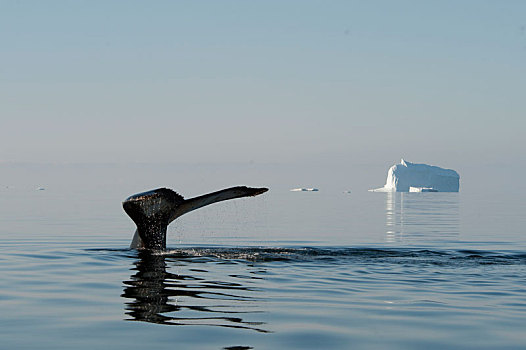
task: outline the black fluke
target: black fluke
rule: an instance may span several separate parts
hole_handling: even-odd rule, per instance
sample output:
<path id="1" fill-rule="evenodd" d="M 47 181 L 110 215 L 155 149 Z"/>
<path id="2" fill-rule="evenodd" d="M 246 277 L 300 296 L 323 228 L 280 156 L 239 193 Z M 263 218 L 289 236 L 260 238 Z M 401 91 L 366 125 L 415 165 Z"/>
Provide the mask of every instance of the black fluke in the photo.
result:
<path id="1" fill-rule="evenodd" d="M 266 188 L 252 188 L 244 186 L 238 186 L 214 192 L 197 197 L 184 200 L 182 196 L 170 189 L 165 188 L 161 188 L 146 192 L 136 194 L 129 197 L 123 202 L 123 207 L 125 211 L 138 227 L 130 248 L 157 250 L 162 250 L 166 248 L 166 233 L 168 224 L 180 216 L 191 211 L 210 204 L 225 200 L 258 195 L 269 190 Z"/>

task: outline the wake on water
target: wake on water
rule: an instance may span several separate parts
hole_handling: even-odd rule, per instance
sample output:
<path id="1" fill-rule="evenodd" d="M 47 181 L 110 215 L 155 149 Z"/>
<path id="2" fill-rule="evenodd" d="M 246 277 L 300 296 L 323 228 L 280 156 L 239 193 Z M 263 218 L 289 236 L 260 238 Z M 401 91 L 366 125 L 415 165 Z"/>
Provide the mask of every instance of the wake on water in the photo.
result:
<path id="1" fill-rule="evenodd" d="M 407 248 L 332 248 L 304 247 L 300 248 L 278 247 L 185 247 L 176 249 L 168 249 L 164 251 L 150 252 L 125 249 L 120 250 L 106 249 L 88 249 L 88 251 L 119 251 L 130 257 L 139 257 L 144 254 L 150 254 L 162 256 L 168 259 L 177 259 L 185 261 L 222 260 L 237 260 L 253 262 L 276 262 L 338 264 L 406 264 L 452 266 L 495 265 L 526 265 L 526 253 L 509 251 L 501 252 L 478 250 L 438 250 Z"/>

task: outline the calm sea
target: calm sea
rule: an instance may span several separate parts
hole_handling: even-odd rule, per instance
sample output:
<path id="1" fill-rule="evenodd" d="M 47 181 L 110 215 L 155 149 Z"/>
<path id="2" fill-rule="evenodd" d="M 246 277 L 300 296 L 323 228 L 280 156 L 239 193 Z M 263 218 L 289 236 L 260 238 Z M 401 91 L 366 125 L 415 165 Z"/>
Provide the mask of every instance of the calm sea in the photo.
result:
<path id="1" fill-rule="evenodd" d="M 0 349 L 413 349 L 526 349 L 526 207 L 523 193 L 469 190 L 458 193 L 372 193 L 341 181 L 329 181 L 316 192 L 289 192 L 290 188 L 301 186 L 318 187 L 318 183 L 293 183 L 274 169 L 266 173 L 251 169 L 233 174 L 209 166 L 171 166 L 154 169 L 146 166 L 77 165 L 73 166 L 2 164 L 0 187 Z M 154 256 L 127 249 L 135 227 L 121 208 L 121 201 L 131 194 L 165 185 L 188 197 L 238 184 L 271 187 L 269 192 L 259 197 L 220 203 L 183 216 L 169 227 L 168 251 Z"/>

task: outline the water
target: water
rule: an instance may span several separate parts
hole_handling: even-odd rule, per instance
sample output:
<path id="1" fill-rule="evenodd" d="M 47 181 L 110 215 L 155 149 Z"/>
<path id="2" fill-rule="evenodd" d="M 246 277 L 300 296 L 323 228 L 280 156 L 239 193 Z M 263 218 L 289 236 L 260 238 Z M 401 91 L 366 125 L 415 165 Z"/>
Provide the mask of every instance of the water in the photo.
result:
<path id="1" fill-rule="evenodd" d="M 169 182 L 174 168 L 157 168 L 156 183 L 143 184 L 147 174 L 138 172 L 128 177 L 129 167 L 8 166 L 2 168 L 5 184 L 0 191 L 0 272 L 3 281 L 0 290 L 0 348 L 11 349 L 141 349 L 147 348 L 210 349 L 522 349 L 526 347 L 526 244 L 523 195 L 511 192 L 410 193 L 386 194 L 354 190 L 348 195 L 335 186 L 321 186 L 319 193 L 295 193 L 279 182 L 269 184 L 271 191 L 261 197 L 227 202 L 204 208 L 182 217 L 169 228 L 168 250 L 161 254 L 146 254 L 127 249 L 135 227 L 123 212 L 119 203 L 130 194 L 161 185 L 182 184 L 173 188 L 191 196 L 235 184 L 264 185 L 263 181 L 250 182 L 235 178 L 236 183 L 222 184 L 196 180 L 202 168 Z"/>

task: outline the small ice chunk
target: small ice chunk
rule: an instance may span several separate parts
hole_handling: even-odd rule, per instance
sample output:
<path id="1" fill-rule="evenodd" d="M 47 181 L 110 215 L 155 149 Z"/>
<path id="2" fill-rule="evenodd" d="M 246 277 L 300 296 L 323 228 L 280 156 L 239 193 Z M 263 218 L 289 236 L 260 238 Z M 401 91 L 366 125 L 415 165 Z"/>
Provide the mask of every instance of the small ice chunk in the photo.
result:
<path id="1" fill-rule="evenodd" d="M 297 192 L 313 192 L 320 191 L 316 188 L 293 188 L 295 189 L 291 189 L 290 191 Z"/>
<path id="2" fill-rule="evenodd" d="M 438 190 L 434 189 L 435 188 L 425 187 L 411 187 L 413 186 L 409 187 L 409 192 L 438 192 Z"/>
<path id="3" fill-rule="evenodd" d="M 39 187 L 35 190 L 42 191 L 46 189 L 43 187 Z"/>

